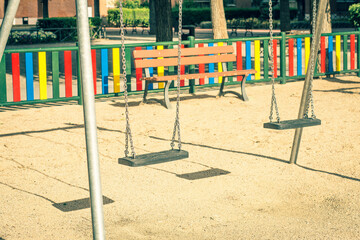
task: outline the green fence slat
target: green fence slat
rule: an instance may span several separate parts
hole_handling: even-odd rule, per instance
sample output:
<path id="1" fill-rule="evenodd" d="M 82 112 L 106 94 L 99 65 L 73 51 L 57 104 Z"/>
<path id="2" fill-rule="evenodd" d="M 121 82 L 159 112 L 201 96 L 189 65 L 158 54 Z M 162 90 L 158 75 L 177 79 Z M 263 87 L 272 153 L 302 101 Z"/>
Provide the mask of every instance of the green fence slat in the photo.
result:
<path id="1" fill-rule="evenodd" d="M 263 43 L 263 58 L 264 58 L 263 62 L 264 74 L 264 78 L 265 80 L 269 80 L 269 49 L 268 44 L 269 46 L 269 40 L 264 40 Z"/>
<path id="2" fill-rule="evenodd" d="M 171 75 L 175 75 L 175 70 L 174 66 L 169 66 L 168 69 L 168 74 Z M 170 88 L 173 88 L 174 86 L 174 81 L 171 81 Z M 173 45 L 169 45 L 168 48 L 168 49 L 172 49 L 174 48 Z"/>
<path id="3" fill-rule="evenodd" d="M 357 69 L 360 69 L 360 33 L 358 33 L 357 36 Z M 359 70 L 358 75 L 360 78 L 360 72 Z M 359 31 L 360 31 L 360 28 L 356 29 Z"/>
<path id="4" fill-rule="evenodd" d="M 7 102 L 7 96 L 6 73 L 6 58 L 4 53 L 3 56 L 3 57 L 0 63 L 0 103 L 4 103 Z"/>
<path id="5" fill-rule="evenodd" d="M 190 79 L 189 82 L 189 87 L 190 85 L 189 92 L 190 93 L 195 93 L 195 79 Z M 193 36 L 189 36 L 188 39 L 190 41 L 189 48 L 194 48 L 195 46 L 195 41 L 194 43 L 195 38 Z M 190 74 L 195 73 L 195 65 L 189 65 L 189 72 Z"/>
<path id="6" fill-rule="evenodd" d="M 59 90 L 59 52 L 57 51 L 53 51 L 52 54 L 52 75 L 53 99 L 57 99 L 60 97 Z"/>
<path id="7" fill-rule="evenodd" d="M 343 38 L 343 70 L 347 70 L 348 66 L 347 68 L 347 64 L 348 48 L 348 35 L 344 35 Z"/>
<path id="8" fill-rule="evenodd" d="M 227 67 L 228 71 L 232 71 L 234 69 L 233 64 L 234 66 L 233 62 L 228 62 Z M 228 79 L 228 82 L 233 82 L 233 77 L 231 76 L 226 78 Z M 233 42 L 229 41 L 228 40 L 227 45 L 232 45 L 232 43 Z"/>
<path id="9" fill-rule="evenodd" d="M 126 66 L 126 73 L 127 83 L 127 87 L 128 91 L 132 91 L 131 86 L 131 49 L 129 48 L 125 48 L 125 52 Z"/>
<path id="10" fill-rule="evenodd" d="M 280 54 L 280 72 L 281 78 L 280 82 L 281 84 L 285 84 L 286 82 L 286 36 L 285 32 L 281 32 L 281 37 Z"/>
<path id="11" fill-rule="evenodd" d="M 77 88 L 79 100 L 78 99 L 78 104 L 81 105 L 83 104 L 82 87 L 81 71 L 80 58 L 79 51 L 79 47 L 76 52 L 77 59 L 76 57 L 77 65 Z"/>

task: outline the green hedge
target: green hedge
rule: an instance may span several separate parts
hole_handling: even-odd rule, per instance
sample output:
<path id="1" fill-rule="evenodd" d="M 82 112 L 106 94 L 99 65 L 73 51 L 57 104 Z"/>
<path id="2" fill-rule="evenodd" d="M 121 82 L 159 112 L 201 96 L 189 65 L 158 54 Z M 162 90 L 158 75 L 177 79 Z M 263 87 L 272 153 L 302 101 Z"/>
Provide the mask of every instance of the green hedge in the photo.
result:
<path id="1" fill-rule="evenodd" d="M 124 24 L 127 26 L 148 26 L 149 24 L 149 9 L 147 8 L 137 8 L 133 9 L 127 8 L 123 8 L 123 16 Z M 120 20 L 119 9 L 115 8 L 113 9 L 109 9 L 108 12 L 108 22 L 110 26 L 114 26 L 119 27 L 120 23 Z"/>
<path id="2" fill-rule="evenodd" d="M 211 21 L 211 12 L 210 8 L 183 8 L 183 25 L 197 25 L 204 21 Z M 225 16 L 228 21 L 235 18 L 261 18 L 267 12 L 263 12 L 258 8 L 225 8 Z M 178 14 L 178 9 L 173 7 L 172 12 L 173 24 L 177 24 Z M 280 9 L 273 9 L 274 19 L 279 19 L 280 15 Z M 297 9 L 290 9 L 292 19 L 296 18 Z"/>
<path id="3" fill-rule="evenodd" d="M 57 18 L 52 18 L 38 19 L 37 24 L 36 24 L 38 28 L 76 28 L 76 17 L 61 17 Z M 97 17 L 92 17 L 94 18 L 89 18 L 89 25 L 92 27 L 100 27 L 101 25 L 101 18 Z"/>
<path id="4" fill-rule="evenodd" d="M 358 4 L 354 4 L 349 7 L 350 21 L 353 25 L 353 26 L 358 27 L 360 27 L 360 3 L 356 3 Z"/>
<path id="5" fill-rule="evenodd" d="M 50 29 L 49 31 L 55 32 L 54 33 L 59 41 L 62 41 L 66 36 L 66 41 L 75 41 L 77 40 L 76 23 L 76 17 L 62 17 L 60 18 L 52 18 L 38 19 L 37 23 L 37 27 L 42 29 L 46 32 L 49 32 L 45 29 Z M 94 18 L 89 18 L 89 25 L 96 30 L 101 27 L 101 18 L 97 17 L 92 17 Z M 55 29 L 60 29 L 58 30 L 53 30 Z M 89 33 L 92 35 L 92 32 Z"/>

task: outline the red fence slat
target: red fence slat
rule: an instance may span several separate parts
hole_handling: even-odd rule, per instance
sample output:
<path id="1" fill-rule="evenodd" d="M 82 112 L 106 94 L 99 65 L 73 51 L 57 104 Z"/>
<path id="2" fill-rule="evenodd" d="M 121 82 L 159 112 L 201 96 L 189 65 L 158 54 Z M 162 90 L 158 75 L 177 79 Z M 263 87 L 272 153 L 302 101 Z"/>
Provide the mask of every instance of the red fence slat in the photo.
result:
<path id="1" fill-rule="evenodd" d="M 243 62 L 242 55 L 242 43 L 243 42 L 240 41 L 236 42 L 236 53 L 237 51 L 236 60 L 236 64 L 237 70 L 241 70 L 243 69 L 242 62 Z M 241 81 L 243 80 L 243 76 L 237 76 L 237 81 Z"/>
<path id="2" fill-rule="evenodd" d="M 141 68 L 136 68 L 136 87 L 137 91 L 142 91 L 142 81 L 140 80 L 142 77 L 142 73 L 143 69 Z M 140 50 L 143 48 L 141 47 L 135 47 L 135 50 Z"/>
<path id="3" fill-rule="evenodd" d="M 205 64 L 199 64 L 199 73 L 205 73 Z M 200 78 L 199 81 L 199 85 L 201 85 L 205 84 L 205 82 L 204 78 Z M 203 43 L 199 43 L 198 46 L 199 47 L 204 47 L 204 44 Z"/>
<path id="4" fill-rule="evenodd" d="M 96 67 L 96 51 L 97 50 L 93 49 L 91 51 L 92 60 L 92 64 L 93 78 L 94 91 L 94 95 L 98 94 L 97 93 L 97 78 L 96 74 L 97 76 Z"/>
<path id="5" fill-rule="evenodd" d="M 11 54 L 12 62 L 12 70 L 13 96 L 13 100 L 14 102 L 18 102 L 21 100 L 20 89 L 20 66 L 19 53 L 13 53 Z"/>
<path id="6" fill-rule="evenodd" d="M 68 97 L 72 97 L 72 60 L 71 51 L 64 51 L 64 63 L 65 81 L 65 96 Z"/>
<path id="7" fill-rule="evenodd" d="M 289 48 L 289 76 L 294 76 L 294 39 L 292 38 L 290 38 L 288 42 Z"/>

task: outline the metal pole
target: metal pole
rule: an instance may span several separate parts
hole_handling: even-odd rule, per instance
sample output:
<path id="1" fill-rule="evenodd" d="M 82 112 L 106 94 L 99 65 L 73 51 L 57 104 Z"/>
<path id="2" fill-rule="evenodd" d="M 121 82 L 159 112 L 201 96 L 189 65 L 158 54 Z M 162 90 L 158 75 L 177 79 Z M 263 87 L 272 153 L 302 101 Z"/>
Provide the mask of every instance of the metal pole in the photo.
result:
<path id="1" fill-rule="evenodd" d="M 324 18 L 327 1 L 325 0 L 320 0 L 316 22 L 315 34 L 315 45 L 310 47 L 315 48 L 315 51 L 310 51 L 310 58 L 317 57 L 319 48 L 323 20 Z M 301 117 L 302 119 L 305 112 L 306 102 L 308 98 L 309 94 L 310 80 L 313 73 L 310 69 L 311 69 L 311 61 L 309 61 L 305 78 L 300 107 L 298 116 L 299 120 Z M 290 158 L 290 163 L 292 164 L 296 163 L 297 158 L 300 146 L 301 139 L 302 133 L 303 128 L 297 128 L 295 131 L 294 139 L 292 147 L 292 150 Z M 316 62 L 316 58 L 315 58 L 314 62 Z"/>
<path id="2" fill-rule="evenodd" d="M 0 58 L 1 60 L 8 40 L 8 39 L 13 23 L 15 16 L 17 12 L 20 1 L 21 0 L 10 0 L 8 3 L 7 10 L 6 8 L 5 15 L 3 21 L 1 25 L 0 36 Z"/>
<path id="3" fill-rule="evenodd" d="M 99 240 L 105 239 L 104 221 L 103 214 L 103 203 L 101 186 L 99 164 L 96 118 L 95 109 L 94 90 L 92 80 L 92 71 L 90 39 L 88 16 L 87 8 L 88 8 L 87 0 L 76 0 L 77 22 L 77 29 L 79 41 L 79 49 L 81 72 L 82 81 L 83 107 L 85 127 L 86 143 L 87 153 L 88 171 L 91 205 L 91 209 L 93 232 L 93 239 Z"/>

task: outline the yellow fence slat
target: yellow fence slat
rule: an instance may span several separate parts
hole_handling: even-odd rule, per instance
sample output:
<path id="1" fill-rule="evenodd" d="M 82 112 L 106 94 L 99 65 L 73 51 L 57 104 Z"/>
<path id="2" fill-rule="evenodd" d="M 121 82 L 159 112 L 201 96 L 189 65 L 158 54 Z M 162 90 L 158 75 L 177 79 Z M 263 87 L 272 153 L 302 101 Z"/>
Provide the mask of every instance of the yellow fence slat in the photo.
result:
<path id="1" fill-rule="evenodd" d="M 340 35 L 336 35 L 336 71 L 341 71 L 341 37 Z"/>
<path id="2" fill-rule="evenodd" d="M 255 70 L 258 72 L 256 73 L 255 74 L 255 80 L 259 80 L 260 78 L 260 40 L 256 40 L 255 42 L 254 40 L 254 60 Z"/>
<path id="3" fill-rule="evenodd" d="M 308 65 L 310 54 L 310 37 L 306 37 L 305 40 L 305 73 L 307 70 Z"/>
<path id="4" fill-rule="evenodd" d="M 218 64 L 218 72 L 223 72 L 222 64 L 220 61 Z M 222 83 L 223 77 L 218 77 L 218 83 Z M 219 46 L 223 46 L 223 42 L 218 42 L 217 46 L 218 45 Z M 220 55 L 219 53 L 218 55 Z"/>
<path id="5" fill-rule="evenodd" d="M 38 57 L 39 79 L 39 83 L 40 99 L 43 100 L 47 99 L 47 81 L 46 62 L 46 52 L 38 52 Z"/>
<path id="6" fill-rule="evenodd" d="M 164 67 L 162 66 L 157 68 L 158 76 L 164 76 Z M 164 88 L 164 83 L 158 83 L 158 87 L 159 89 Z M 164 48 L 164 46 L 160 45 L 158 46 L 157 47 L 158 50 L 163 50 Z M 159 57 L 158 59 L 163 59 L 163 57 Z"/>
<path id="7" fill-rule="evenodd" d="M 113 63 L 113 73 L 114 89 L 114 93 L 116 93 L 120 92 L 120 49 L 118 48 L 114 48 L 112 49 Z"/>

